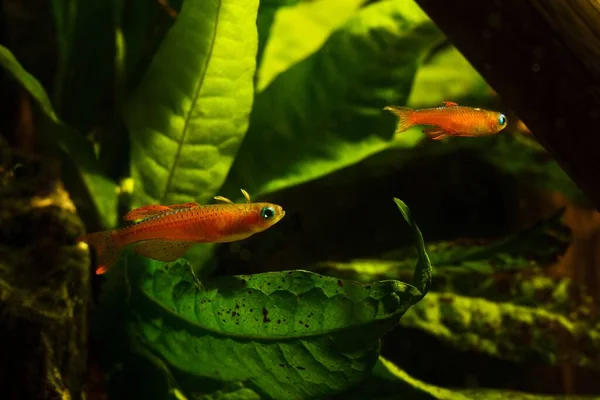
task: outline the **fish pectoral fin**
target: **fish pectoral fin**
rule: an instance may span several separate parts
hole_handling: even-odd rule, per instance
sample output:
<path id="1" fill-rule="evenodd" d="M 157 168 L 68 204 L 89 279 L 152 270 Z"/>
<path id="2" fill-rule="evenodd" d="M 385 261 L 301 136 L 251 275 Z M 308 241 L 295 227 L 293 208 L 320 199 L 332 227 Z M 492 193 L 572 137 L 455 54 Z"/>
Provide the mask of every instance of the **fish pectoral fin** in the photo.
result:
<path id="1" fill-rule="evenodd" d="M 423 132 L 424 133 L 431 139 L 436 140 L 440 140 L 445 138 L 451 135 L 451 133 L 438 128 L 427 128 L 429 129 L 424 129 Z"/>
<path id="2" fill-rule="evenodd" d="M 182 257 L 188 249 L 194 246 L 197 242 L 187 241 L 159 240 L 150 240 L 139 243 L 135 247 L 135 251 L 142 256 L 165 262 L 172 262 Z"/>
<path id="3" fill-rule="evenodd" d="M 165 206 L 163 205 L 149 205 L 140 207 L 133 210 L 126 214 L 123 219 L 127 221 L 131 221 L 139 219 L 143 219 L 158 215 L 171 210 L 178 209 L 185 209 L 199 207 L 199 204 L 194 202 L 185 203 Z"/>
<path id="4" fill-rule="evenodd" d="M 457 106 L 459 105 L 455 102 L 447 101 L 443 101 L 442 104 L 446 107 L 452 107 Z"/>

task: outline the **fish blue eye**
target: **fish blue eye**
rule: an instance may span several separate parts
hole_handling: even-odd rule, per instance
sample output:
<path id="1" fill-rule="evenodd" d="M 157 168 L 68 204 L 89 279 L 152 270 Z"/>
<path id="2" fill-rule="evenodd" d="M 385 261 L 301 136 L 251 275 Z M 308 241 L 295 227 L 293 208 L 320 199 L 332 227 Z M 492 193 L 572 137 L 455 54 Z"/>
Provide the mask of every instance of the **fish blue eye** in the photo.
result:
<path id="1" fill-rule="evenodd" d="M 263 207 L 260 212 L 261 217 L 268 220 L 269 219 L 273 218 L 275 215 L 275 211 L 273 207 Z"/>
<path id="2" fill-rule="evenodd" d="M 502 114 L 501 114 L 498 119 L 498 122 L 501 126 L 505 125 L 506 121 L 506 117 Z"/>

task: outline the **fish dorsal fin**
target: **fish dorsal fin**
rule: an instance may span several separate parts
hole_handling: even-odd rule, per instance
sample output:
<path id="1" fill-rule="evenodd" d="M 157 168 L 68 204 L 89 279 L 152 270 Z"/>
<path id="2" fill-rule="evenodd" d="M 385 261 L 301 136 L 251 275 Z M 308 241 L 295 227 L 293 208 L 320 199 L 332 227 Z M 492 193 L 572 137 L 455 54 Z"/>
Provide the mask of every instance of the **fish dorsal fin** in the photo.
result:
<path id="1" fill-rule="evenodd" d="M 455 102 L 448 101 L 444 101 L 442 102 L 445 107 L 454 107 L 459 105 Z"/>
<path id="2" fill-rule="evenodd" d="M 186 251 L 197 243 L 190 241 L 157 240 L 149 240 L 140 243 L 135 246 L 135 251 L 142 256 L 165 262 L 172 262 L 182 257 Z"/>
<path id="3" fill-rule="evenodd" d="M 165 206 L 161 205 L 149 205 L 140 207 L 133 210 L 126 214 L 123 219 L 127 221 L 132 221 L 140 219 L 144 219 L 158 215 L 172 210 L 181 209 L 186 209 L 198 207 L 199 205 L 198 203 L 190 202 L 189 203 L 185 203 L 174 205 Z"/>

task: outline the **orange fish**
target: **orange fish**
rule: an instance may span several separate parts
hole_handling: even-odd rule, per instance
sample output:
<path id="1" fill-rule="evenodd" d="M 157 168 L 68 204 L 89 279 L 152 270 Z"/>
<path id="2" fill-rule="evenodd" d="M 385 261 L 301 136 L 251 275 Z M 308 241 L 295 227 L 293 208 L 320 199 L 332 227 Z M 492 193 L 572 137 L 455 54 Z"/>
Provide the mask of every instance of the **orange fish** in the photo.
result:
<path id="1" fill-rule="evenodd" d="M 498 112 L 462 106 L 458 106 L 458 104 L 453 102 L 443 102 L 444 106 L 434 108 L 422 109 L 412 109 L 404 107 L 392 106 L 387 106 L 383 109 L 390 111 L 397 116 L 398 120 L 396 125 L 395 134 L 403 132 L 416 125 L 426 125 L 433 126 L 422 131 L 431 139 L 438 140 L 451 136 L 473 137 L 496 134 L 506 127 L 507 123 L 507 119 L 505 115 Z"/>
<path id="2" fill-rule="evenodd" d="M 98 260 L 96 274 L 102 274 L 110 270 L 117 260 L 122 249 L 130 245 L 135 245 L 135 251 L 142 256 L 166 262 L 174 261 L 182 256 L 188 249 L 199 243 L 221 243 L 237 241 L 268 229 L 284 217 L 285 212 L 281 206 L 269 203 L 251 203 L 250 197 L 246 191 L 242 189 L 243 194 L 248 203 L 235 204 L 229 199 L 219 196 L 213 198 L 226 204 L 200 205 L 196 203 L 186 203 L 166 206 L 160 205 L 148 205 L 130 211 L 123 219 L 129 221 L 141 219 L 141 221 L 126 227 L 84 235 L 76 240 L 85 242 L 95 248 Z"/>

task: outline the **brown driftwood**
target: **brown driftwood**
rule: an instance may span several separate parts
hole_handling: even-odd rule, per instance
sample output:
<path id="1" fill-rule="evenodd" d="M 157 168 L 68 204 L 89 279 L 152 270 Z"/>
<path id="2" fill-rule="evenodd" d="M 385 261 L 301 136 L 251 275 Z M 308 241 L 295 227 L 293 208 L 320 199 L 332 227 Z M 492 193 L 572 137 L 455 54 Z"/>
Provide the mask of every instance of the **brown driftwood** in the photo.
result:
<path id="1" fill-rule="evenodd" d="M 600 2 L 592 0 L 415 0 L 496 91 L 507 105 L 525 122 L 534 136 L 551 154 L 600 211 Z"/>

